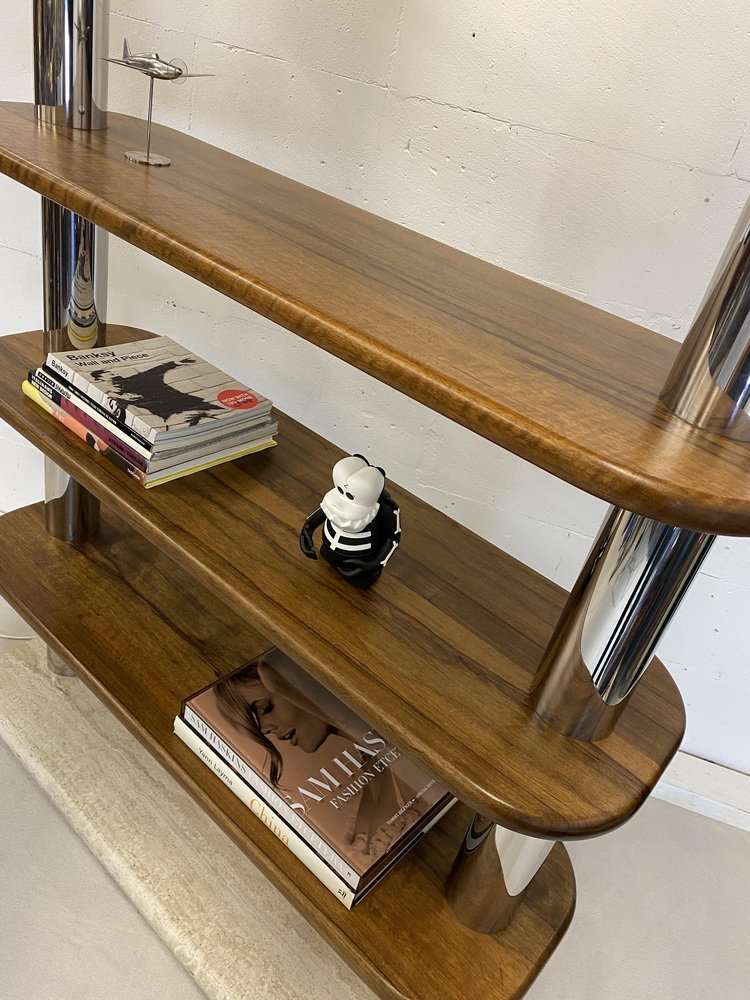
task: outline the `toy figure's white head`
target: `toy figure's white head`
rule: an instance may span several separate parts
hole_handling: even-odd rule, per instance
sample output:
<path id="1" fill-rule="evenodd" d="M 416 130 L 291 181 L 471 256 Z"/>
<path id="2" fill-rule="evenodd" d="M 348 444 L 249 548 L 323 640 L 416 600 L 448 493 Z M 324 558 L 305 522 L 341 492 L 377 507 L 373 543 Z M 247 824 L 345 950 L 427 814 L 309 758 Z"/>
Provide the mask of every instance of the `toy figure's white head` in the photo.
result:
<path id="1" fill-rule="evenodd" d="M 369 525 L 378 513 L 379 507 L 378 499 L 384 487 L 385 479 L 381 470 L 368 464 L 364 459 L 358 456 L 349 456 L 337 462 L 333 469 L 334 488 L 327 493 L 321 502 L 321 510 L 338 531 L 359 532 Z"/>

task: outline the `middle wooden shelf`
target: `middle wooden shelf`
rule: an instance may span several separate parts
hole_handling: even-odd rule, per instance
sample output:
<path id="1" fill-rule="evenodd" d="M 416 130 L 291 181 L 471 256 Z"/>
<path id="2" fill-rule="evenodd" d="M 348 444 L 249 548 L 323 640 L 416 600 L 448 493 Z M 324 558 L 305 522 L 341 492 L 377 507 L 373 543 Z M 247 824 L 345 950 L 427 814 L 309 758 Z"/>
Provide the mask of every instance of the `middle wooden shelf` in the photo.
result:
<path id="1" fill-rule="evenodd" d="M 29 333 L 0 339 L 0 415 L 126 521 L 320 680 L 350 706 L 427 767 L 470 806 L 513 830 L 554 840 L 599 834 L 624 822 L 646 798 L 678 746 L 685 725 L 681 697 L 664 667 L 655 659 L 610 738 L 588 745 L 563 737 L 541 723 L 530 708 L 528 696 L 533 675 L 566 597 L 561 589 L 395 485 L 392 491 L 402 508 L 403 544 L 374 589 L 363 593 L 344 583 L 324 561 L 310 562 L 298 550 L 299 527 L 330 485 L 330 470 L 342 452 L 295 422 L 280 415 L 279 448 L 146 492 L 21 395 L 20 381 L 41 359 L 41 333 Z M 143 336 L 142 332 L 109 326 L 111 343 Z"/>

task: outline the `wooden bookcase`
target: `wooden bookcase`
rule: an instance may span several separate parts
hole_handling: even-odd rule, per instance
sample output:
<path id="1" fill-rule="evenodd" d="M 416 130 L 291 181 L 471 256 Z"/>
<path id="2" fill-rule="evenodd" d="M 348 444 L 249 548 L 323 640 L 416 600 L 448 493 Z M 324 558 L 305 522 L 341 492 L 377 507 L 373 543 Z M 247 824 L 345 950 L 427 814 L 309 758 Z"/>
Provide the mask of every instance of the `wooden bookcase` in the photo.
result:
<path id="1" fill-rule="evenodd" d="M 0 415 L 102 501 L 103 521 L 99 540 L 72 547 L 47 535 L 39 505 L 0 519 L 0 590 L 379 994 L 387 998 L 521 997 L 564 932 L 572 914 L 576 889 L 566 850 L 558 843 L 507 931 L 481 936 L 455 921 L 441 890 L 472 809 L 520 833 L 561 840 L 601 834 L 626 821 L 649 794 L 682 739 L 685 711 L 673 681 L 658 660 L 648 669 L 611 736 L 588 745 L 563 737 L 541 723 L 528 703 L 531 680 L 565 600 L 559 588 L 395 485 L 406 528 L 401 549 L 376 588 L 360 594 L 324 565 L 300 557 L 297 535 L 340 453 L 332 445 L 282 415 L 278 448 L 147 492 L 140 488 L 22 396 L 19 381 L 42 358 L 41 333 L 22 333 L 0 338 Z M 0 104 L 0 171 L 573 484 L 627 508 L 686 528 L 750 535 L 750 485 L 742 446 L 687 427 L 657 404 L 676 346 L 656 334 L 470 257 L 172 130 L 156 127 L 157 146 L 173 160 L 169 171 L 147 171 L 124 161 L 143 123 L 113 114 L 105 132 L 59 131 L 36 123 L 31 105 Z M 463 802 L 354 912 L 347 912 L 171 733 L 172 720 L 183 697 L 272 642 L 293 656 L 347 703 L 434 772 Z M 143 332 L 109 325 L 110 343 L 143 336 Z M 75 595 L 75 604 L 58 601 L 59 589 Z"/>

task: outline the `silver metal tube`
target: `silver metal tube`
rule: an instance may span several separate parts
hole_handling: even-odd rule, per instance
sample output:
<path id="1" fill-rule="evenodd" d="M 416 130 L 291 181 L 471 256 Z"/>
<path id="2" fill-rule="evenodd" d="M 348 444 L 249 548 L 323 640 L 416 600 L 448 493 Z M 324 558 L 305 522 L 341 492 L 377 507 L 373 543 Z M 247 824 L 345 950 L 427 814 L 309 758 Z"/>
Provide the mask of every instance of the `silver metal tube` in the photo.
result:
<path id="1" fill-rule="evenodd" d="M 108 232 L 96 228 L 93 223 L 47 199 L 42 197 L 42 241 L 44 296 L 44 351 L 70 351 L 104 345 L 106 337 L 107 260 Z"/>
<path id="2" fill-rule="evenodd" d="M 99 530 L 100 516 L 99 501 L 64 470 L 46 457 L 44 464 L 45 486 L 45 522 L 48 533 L 56 538 L 70 543 L 81 542 L 96 536 Z"/>
<path id="3" fill-rule="evenodd" d="M 544 656 L 534 686 L 535 711 L 552 726 L 580 739 L 598 739 L 607 734 L 615 723 L 617 712 L 648 666 L 659 641 L 716 536 L 672 526 L 614 507 L 605 521 Z"/>
<path id="4" fill-rule="evenodd" d="M 92 222 L 42 197 L 42 252 L 44 287 L 44 355 L 51 351 L 67 351 L 102 346 L 106 341 L 107 256 L 108 233 L 96 228 Z M 70 543 L 95 536 L 99 526 L 99 502 L 70 475 L 49 459 L 45 459 L 45 516 L 48 533 Z"/>
<path id="5" fill-rule="evenodd" d="M 108 41 L 109 0 L 34 0 L 35 89 L 38 118 L 51 124 L 88 130 L 106 126 L 107 63 L 99 57 L 107 53 Z M 42 198 L 42 237 L 44 316 L 44 352 L 85 349 L 104 344 L 106 335 L 107 234 L 79 215 Z M 45 509 L 48 532 L 67 541 L 80 541 L 96 533 L 98 525 L 98 502 L 63 470 L 47 460 L 45 464 Z"/>
<path id="6" fill-rule="evenodd" d="M 150 159 L 151 136 L 152 128 L 153 92 L 154 94 L 154 78 L 150 76 L 149 83 L 148 119 L 147 134 L 146 163 L 148 163 Z"/>
<path id="7" fill-rule="evenodd" d="M 664 405 L 679 417 L 696 426 L 745 442 L 750 440 L 750 200 L 737 223 L 684 343 L 669 375 L 661 396 Z"/>
<path id="8" fill-rule="evenodd" d="M 446 885 L 446 896 L 457 919 L 474 930 L 483 933 L 497 933 L 508 926 L 526 890 L 544 863 L 554 845 L 554 841 L 528 837 L 498 826 L 488 818 L 475 814 L 457 855 Z"/>
<path id="9" fill-rule="evenodd" d="M 89 221 L 46 199 L 42 198 L 42 234 L 44 313 L 44 357 L 48 352 L 82 349 L 103 345 L 106 341 L 106 310 L 108 233 L 98 229 Z M 79 541 L 97 534 L 99 522 L 99 502 L 66 472 L 45 458 L 45 510 L 47 531 L 55 537 L 68 541 Z"/>
<path id="10" fill-rule="evenodd" d="M 35 101 L 38 119 L 49 123 L 88 130 L 106 128 L 107 84 L 107 65 L 100 57 L 108 54 L 109 0 L 34 0 Z"/>
<path id="11" fill-rule="evenodd" d="M 519 896 L 530 884 L 554 846 L 555 841 L 529 837 L 496 825 L 495 830 L 495 846 L 503 870 L 506 889 L 511 897 Z"/>

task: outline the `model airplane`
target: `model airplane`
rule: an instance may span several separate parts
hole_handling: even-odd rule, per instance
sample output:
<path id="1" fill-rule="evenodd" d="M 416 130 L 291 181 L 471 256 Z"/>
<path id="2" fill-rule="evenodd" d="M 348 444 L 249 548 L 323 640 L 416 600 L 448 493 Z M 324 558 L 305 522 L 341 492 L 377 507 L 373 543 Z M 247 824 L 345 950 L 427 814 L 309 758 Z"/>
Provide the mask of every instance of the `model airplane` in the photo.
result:
<path id="1" fill-rule="evenodd" d="M 160 58 L 158 53 L 131 53 L 127 39 L 124 39 L 122 59 L 104 58 L 104 61 L 136 70 L 150 78 L 147 124 L 147 151 L 127 151 L 124 155 L 129 160 L 146 165 L 157 166 L 168 166 L 171 161 L 166 156 L 150 153 L 153 98 L 153 85 L 155 79 L 181 82 L 188 78 L 213 76 L 215 74 L 201 74 L 189 73 L 185 63 L 177 59 L 168 62 Z"/>
<path id="2" fill-rule="evenodd" d="M 134 54 L 130 52 L 128 40 L 124 39 L 122 59 L 104 58 L 104 61 L 134 69 L 154 79 L 167 80 L 173 81 L 179 79 L 214 76 L 212 74 L 197 74 L 189 73 L 185 64 L 179 60 L 168 62 L 160 58 L 158 53 L 146 53 Z"/>

